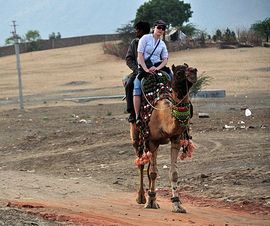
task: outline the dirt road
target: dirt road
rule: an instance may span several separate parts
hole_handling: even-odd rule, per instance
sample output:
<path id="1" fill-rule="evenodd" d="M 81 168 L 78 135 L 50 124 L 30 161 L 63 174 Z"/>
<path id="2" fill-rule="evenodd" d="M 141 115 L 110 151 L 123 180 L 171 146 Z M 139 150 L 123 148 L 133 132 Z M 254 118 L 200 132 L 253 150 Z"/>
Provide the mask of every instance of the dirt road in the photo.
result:
<path id="1" fill-rule="evenodd" d="M 119 192 L 119 190 L 113 189 L 110 186 L 99 183 L 90 178 L 61 178 L 37 175 L 33 172 L 21 172 L 7 171 L 1 173 L 2 189 L 6 198 L 10 197 L 6 202 L 8 207 L 14 208 L 18 208 L 24 212 L 49 220 L 59 222 L 59 224 L 80 225 L 182 225 L 267 225 L 269 222 L 269 217 L 265 215 L 256 215 L 255 213 L 259 209 L 253 208 L 253 215 L 248 214 L 239 207 L 227 205 L 212 200 L 193 198 L 183 195 L 184 206 L 188 210 L 188 214 L 176 214 L 171 212 L 171 205 L 168 197 L 164 197 L 164 192 L 158 192 L 159 197 L 158 200 L 161 208 L 157 210 L 144 209 L 142 205 L 135 204 L 135 193 L 125 192 Z M 11 189 L 7 192 L 2 188 L 8 184 Z"/>

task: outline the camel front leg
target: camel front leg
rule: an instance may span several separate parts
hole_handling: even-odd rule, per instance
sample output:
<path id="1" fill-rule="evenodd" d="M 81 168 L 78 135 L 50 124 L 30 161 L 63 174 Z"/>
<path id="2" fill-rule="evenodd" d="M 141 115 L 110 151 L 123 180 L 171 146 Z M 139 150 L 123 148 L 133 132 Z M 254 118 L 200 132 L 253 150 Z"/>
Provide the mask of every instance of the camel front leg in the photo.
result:
<path id="1" fill-rule="evenodd" d="M 177 182 L 178 182 L 177 163 L 177 158 L 179 153 L 180 145 L 178 139 L 171 141 L 171 158 L 170 175 L 170 179 L 172 191 L 172 199 L 171 197 L 172 205 L 172 212 L 181 213 L 186 213 L 186 210 L 181 206 L 181 202 L 179 198 L 178 187 Z"/>
<path id="2" fill-rule="evenodd" d="M 146 202 L 145 208 L 151 208 L 155 209 L 159 208 L 159 206 L 156 201 L 156 194 L 155 190 L 157 174 L 157 153 L 158 149 L 156 149 L 152 154 L 150 158 L 150 161 L 149 176 L 148 176 L 150 180 L 149 183 L 150 186 L 149 187 L 147 203 Z"/>

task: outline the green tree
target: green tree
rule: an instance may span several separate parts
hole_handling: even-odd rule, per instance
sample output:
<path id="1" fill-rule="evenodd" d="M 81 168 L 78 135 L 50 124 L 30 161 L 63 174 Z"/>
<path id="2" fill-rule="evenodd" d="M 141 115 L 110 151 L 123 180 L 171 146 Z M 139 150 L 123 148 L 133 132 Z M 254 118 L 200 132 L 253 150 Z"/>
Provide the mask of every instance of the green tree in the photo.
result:
<path id="1" fill-rule="evenodd" d="M 15 41 L 13 36 L 9 37 L 5 40 L 5 45 L 12 45 L 16 42 Z M 22 38 L 18 35 L 17 34 L 17 39 L 20 43 L 22 40 Z"/>
<path id="2" fill-rule="evenodd" d="M 116 31 L 119 35 L 119 37 L 122 41 L 124 43 L 129 43 L 135 36 L 133 23 L 131 22 L 125 25 L 120 28 L 119 27 Z"/>
<path id="3" fill-rule="evenodd" d="M 232 31 L 228 28 L 227 28 L 224 33 L 222 37 L 222 40 L 228 42 L 232 42 L 236 41 L 236 36 L 234 31 Z"/>
<path id="4" fill-rule="evenodd" d="M 56 39 L 56 37 L 55 32 L 51 32 L 53 33 L 49 34 L 49 39 L 51 40 L 52 39 Z"/>
<path id="5" fill-rule="evenodd" d="M 61 33 L 59 32 L 58 31 L 55 37 L 57 39 L 61 39 Z"/>
<path id="6" fill-rule="evenodd" d="M 215 41 L 223 39 L 222 38 L 222 33 L 220 29 L 217 29 L 215 35 L 213 37 L 214 42 Z"/>
<path id="7" fill-rule="evenodd" d="M 196 26 L 191 23 L 187 23 L 189 24 L 183 25 L 181 26 L 180 29 L 182 32 L 188 36 L 192 37 L 196 34 L 198 33 L 198 28 L 197 30 Z"/>
<path id="8" fill-rule="evenodd" d="M 27 50 L 30 51 L 36 51 L 40 49 L 40 45 L 39 40 L 40 42 L 41 38 L 39 31 L 35 30 L 30 30 L 25 34 L 25 38 L 26 42 L 28 42 Z"/>
<path id="9" fill-rule="evenodd" d="M 40 40 L 41 38 L 39 31 L 35 30 L 29 30 L 25 35 L 25 37 L 26 41 L 31 42 Z"/>
<path id="10" fill-rule="evenodd" d="M 153 24 L 156 20 L 160 19 L 164 20 L 167 24 L 173 27 L 178 27 L 182 26 L 184 22 L 188 22 L 189 19 L 192 15 L 191 7 L 190 4 L 177 0 L 149 0 L 139 7 L 136 13 L 135 23 L 141 20 L 143 21 L 147 21 L 151 24 Z"/>
<path id="11" fill-rule="evenodd" d="M 60 32 L 54 33 L 56 32 L 51 32 L 53 33 L 49 34 L 49 38 L 50 40 L 53 39 L 61 39 L 61 35 Z"/>
<path id="12" fill-rule="evenodd" d="M 264 21 L 260 21 L 251 25 L 251 30 L 252 30 L 260 37 L 265 38 L 266 42 L 269 42 L 270 30 L 270 18 L 266 18 Z"/>

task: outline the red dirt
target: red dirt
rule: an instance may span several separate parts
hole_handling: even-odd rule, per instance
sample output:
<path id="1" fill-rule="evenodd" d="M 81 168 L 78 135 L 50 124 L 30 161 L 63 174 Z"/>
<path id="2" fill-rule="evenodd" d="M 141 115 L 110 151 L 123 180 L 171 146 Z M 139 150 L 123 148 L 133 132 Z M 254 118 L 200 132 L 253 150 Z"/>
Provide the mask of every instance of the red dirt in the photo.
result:
<path id="1" fill-rule="evenodd" d="M 178 214 L 170 212 L 171 205 L 167 196 L 169 192 L 165 190 L 158 191 L 159 198 L 158 199 L 161 208 L 157 210 L 151 209 L 144 209 L 142 205 L 135 204 L 135 193 L 123 193 L 115 192 L 105 196 L 102 201 L 98 199 L 84 200 L 65 200 L 65 202 L 23 201 L 12 201 L 8 203 L 8 207 L 23 209 L 24 212 L 42 217 L 47 220 L 62 222 L 74 225 L 161 225 L 194 225 L 269 225 L 270 221 L 269 215 L 270 211 L 270 207 L 264 207 L 259 204 L 248 203 L 238 204 L 230 204 L 215 200 L 204 198 L 193 197 L 186 194 L 181 194 L 184 205 L 188 212 L 187 214 Z"/>

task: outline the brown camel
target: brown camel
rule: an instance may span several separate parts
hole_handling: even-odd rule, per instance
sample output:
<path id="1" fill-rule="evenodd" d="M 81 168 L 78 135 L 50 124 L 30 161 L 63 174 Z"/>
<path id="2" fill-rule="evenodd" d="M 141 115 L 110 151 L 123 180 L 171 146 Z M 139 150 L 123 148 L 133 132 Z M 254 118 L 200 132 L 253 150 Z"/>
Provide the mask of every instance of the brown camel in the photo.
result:
<path id="1" fill-rule="evenodd" d="M 185 213 L 187 212 L 181 205 L 177 188 L 178 173 L 177 172 L 177 159 L 180 149 L 184 151 L 181 157 L 183 158 L 190 155 L 193 147 L 188 135 L 189 121 L 191 114 L 191 105 L 189 97 L 189 90 L 193 84 L 197 81 L 197 69 L 185 65 L 172 66 L 173 76 L 172 83 L 167 80 L 167 84 L 157 83 L 161 86 L 155 88 L 153 93 L 143 89 L 148 86 L 142 79 L 142 89 L 143 93 L 142 98 L 141 116 L 143 125 L 130 124 L 130 133 L 133 146 L 138 157 L 135 162 L 138 166 L 140 170 L 140 184 L 138 194 L 136 201 L 140 204 L 145 204 L 145 208 L 159 208 L 156 199 L 156 194 L 155 190 L 156 186 L 157 170 L 157 157 L 159 146 L 171 142 L 171 162 L 169 175 L 172 191 L 172 212 Z M 143 177 L 144 165 L 149 162 L 147 173 L 149 181 L 149 188 L 146 200 L 143 184 Z M 155 76 L 160 77 L 165 73 L 160 72 Z M 148 84 L 154 83 L 150 81 Z M 149 78 L 154 75 L 150 75 Z"/>

